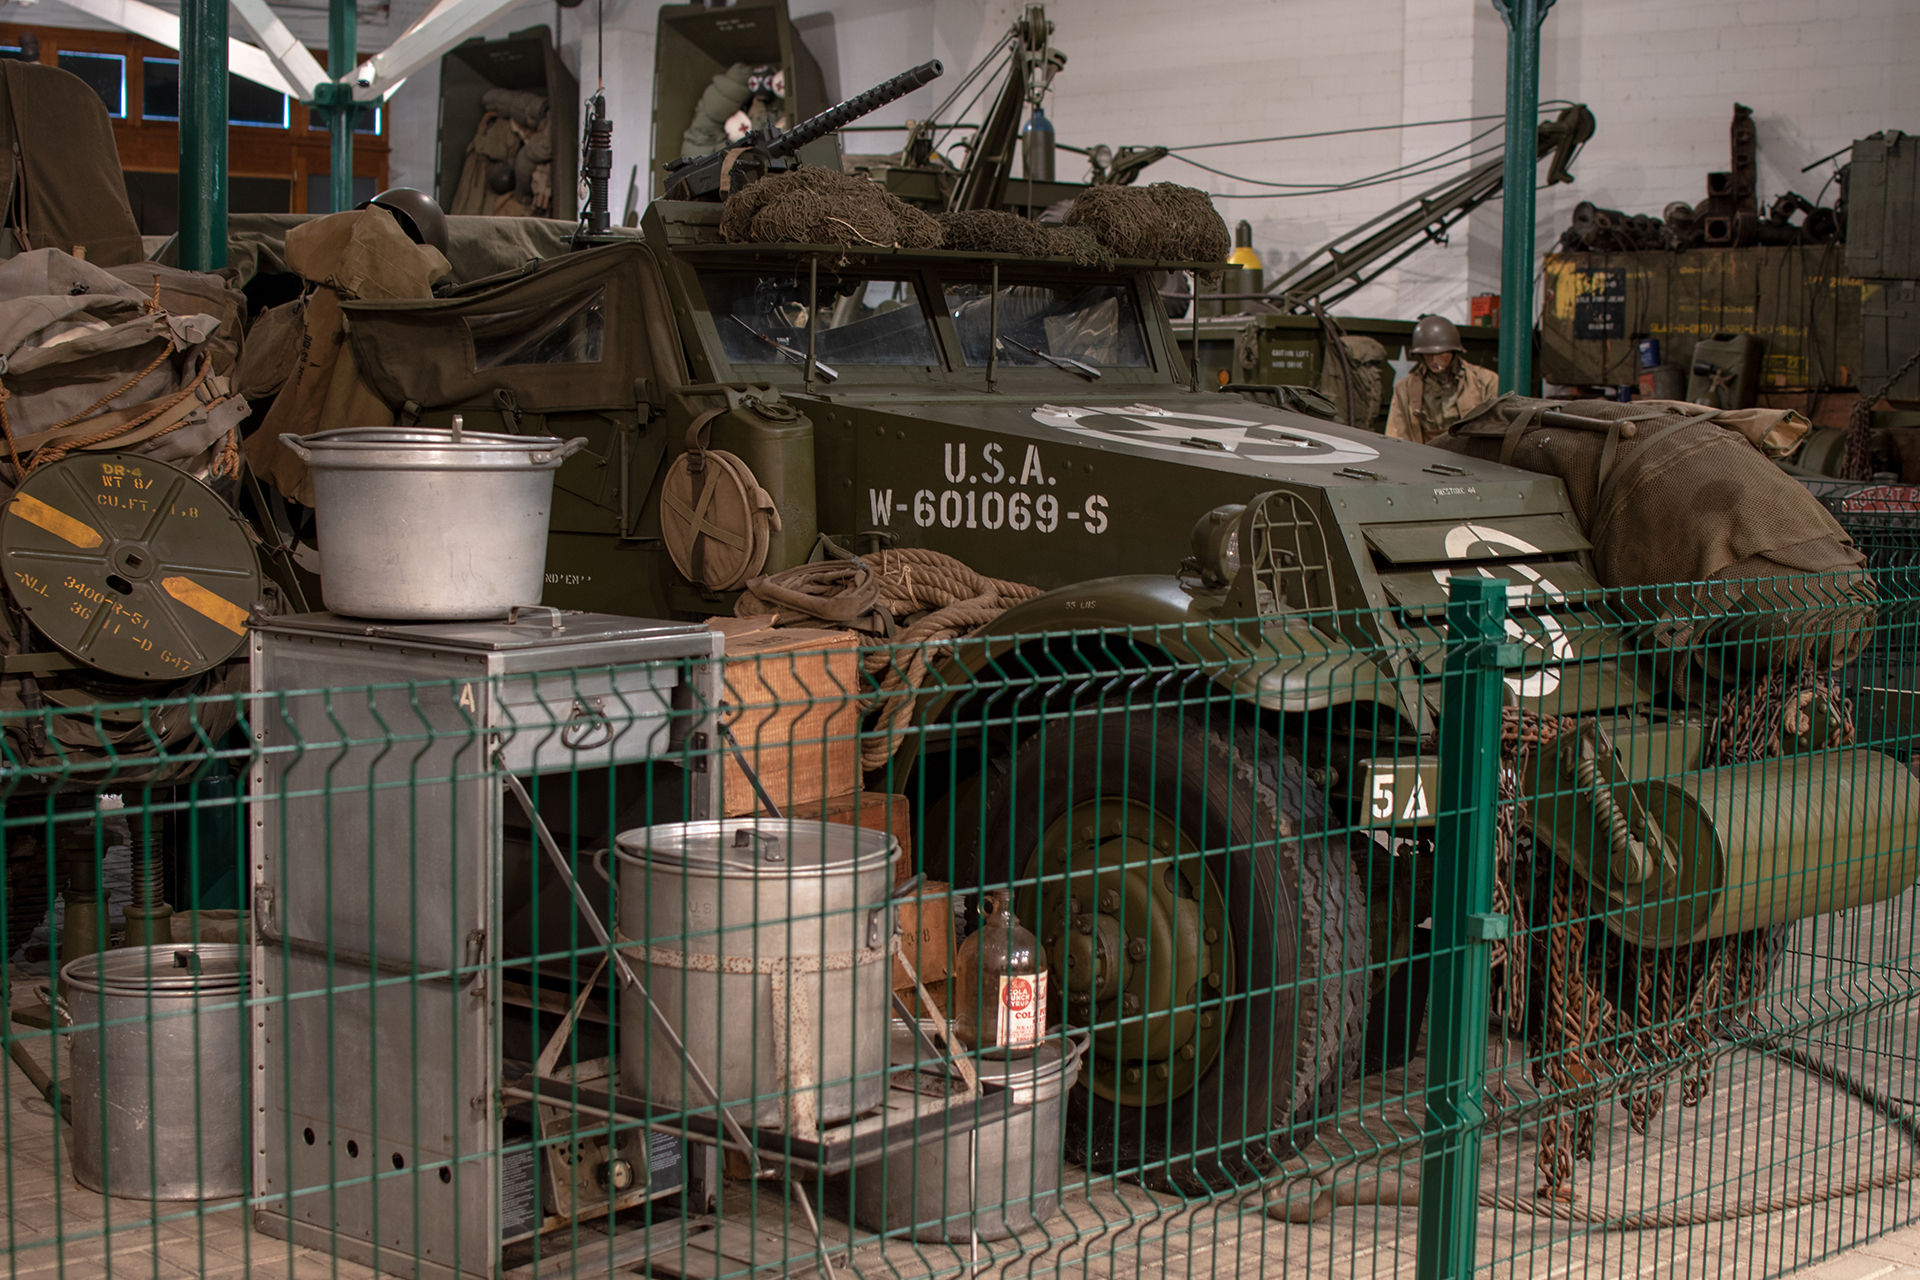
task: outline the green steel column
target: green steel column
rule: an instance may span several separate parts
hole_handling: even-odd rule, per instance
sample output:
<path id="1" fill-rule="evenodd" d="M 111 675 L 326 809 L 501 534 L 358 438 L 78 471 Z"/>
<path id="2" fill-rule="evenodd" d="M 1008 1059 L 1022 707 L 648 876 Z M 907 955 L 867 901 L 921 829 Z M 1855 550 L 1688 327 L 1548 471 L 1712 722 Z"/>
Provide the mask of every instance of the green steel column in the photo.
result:
<path id="1" fill-rule="evenodd" d="M 333 103 L 329 121 L 331 148 L 330 204 L 332 212 L 342 212 L 353 208 L 353 140 L 356 111 L 351 98 L 352 81 L 357 53 L 357 10 L 355 0 L 330 0 L 329 17 L 328 73 L 332 80 Z"/>
<path id="2" fill-rule="evenodd" d="M 1454 577 L 1449 582 L 1449 638 L 1444 670 L 1439 745 L 1440 788 L 1432 917 L 1428 1062 L 1416 1273 L 1418 1280 L 1467 1280 L 1473 1273 L 1483 1121 L 1482 1090 L 1490 1000 L 1488 943 L 1506 933 L 1506 917 L 1492 913 L 1495 831 L 1503 691 L 1502 660 L 1508 584 L 1502 580 Z"/>
<path id="3" fill-rule="evenodd" d="M 178 206 L 180 266 L 192 270 L 217 270 L 227 265 L 228 0 L 182 0 L 180 11 Z"/>
<path id="4" fill-rule="evenodd" d="M 1492 0 L 1509 29 L 1507 64 L 1499 357 L 1499 390 L 1528 394 L 1532 381 L 1533 281 L 1535 198 L 1535 178 L 1538 161 L 1537 125 L 1539 98 L 1540 27 L 1555 0 Z"/>

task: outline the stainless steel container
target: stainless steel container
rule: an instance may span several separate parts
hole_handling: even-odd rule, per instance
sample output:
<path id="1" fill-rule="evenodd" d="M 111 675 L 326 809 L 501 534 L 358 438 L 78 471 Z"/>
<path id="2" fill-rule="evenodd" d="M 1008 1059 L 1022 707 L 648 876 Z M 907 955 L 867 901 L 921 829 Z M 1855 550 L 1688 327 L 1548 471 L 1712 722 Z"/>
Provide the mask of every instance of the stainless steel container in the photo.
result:
<path id="1" fill-rule="evenodd" d="M 114 1196 L 156 1200 L 192 1200 L 241 1196 L 246 1191 L 248 1113 L 246 969 L 240 945 L 203 943 L 113 950 L 77 957 L 62 970 L 66 1030 L 71 1037 L 73 1173 L 82 1186 Z"/>
<path id="2" fill-rule="evenodd" d="M 815 821 L 751 818 L 651 826 L 622 833 L 616 843 L 619 928 L 624 939 L 647 943 L 628 950 L 654 1000 L 740 1123 L 804 1134 L 880 1106 L 886 1093 L 893 882 L 898 843 L 883 832 Z M 709 1106 L 635 993 L 624 990 L 618 1018 L 622 1088 L 670 1109 L 705 1110 Z"/>
<path id="3" fill-rule="evenodd" d="M 586 440 L 371 426 L 280 437 L 313 470 L 323 599 L 328 611 L 351 617 L 421 621 L 481 620 L 505 617 L 512 608 L 541 601 L 554 474 L 564 459 L 584 446 Z"/>
<path id="4" fill-rule="evenodd" d="M 860 1224 L 878 1232 L 908 1229 L 920 1241 L 999 1240 L 1050 1218 L 1058 1211 L 1066 1095 L 1078 1078 L 1085 1042 L 1076 1041 L 1064 1046 L 1053 1038 L 1025 1057 L 975 1059 L 983 1090 L 978 1126 L 951 1125 L 941 1137 L 930 1137 L 906 1155 L 856 1167 L 852 1174 L 855 1214 Z M 958 1076 L 931 1048 L 904 1023 L 896 1023 L 891 1036 L 891 1057 L 895 1070 L 916 1065 L 921 1072 Z"/>

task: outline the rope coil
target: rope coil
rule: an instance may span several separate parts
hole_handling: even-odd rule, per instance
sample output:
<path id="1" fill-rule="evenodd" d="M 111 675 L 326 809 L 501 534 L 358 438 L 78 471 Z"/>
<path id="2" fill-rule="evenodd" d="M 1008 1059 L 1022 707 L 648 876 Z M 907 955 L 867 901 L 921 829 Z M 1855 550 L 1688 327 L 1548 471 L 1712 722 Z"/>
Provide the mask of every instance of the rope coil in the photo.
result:
<path id="1" fill-rule="evenodd" d="M 781 622 L 815 622 L 859 631 L 886 642 L 863 653 L 862 664 L 872 689 L 860 703 L 863 715 L 875 715 L 872 731 L 862 738 L 861 768 L 868 771 L 884 766 L 897 750 L 913 712 L 916 693 L 930 680 L 944 643 L 975 633 L 1014 605 L 1042 594 L 1038 587 L 981 575 L 953 556 L 922 548 L 901 548 L 804 565 L 750 580 L 735 606 L 736 616 L 779 613 Z"/>

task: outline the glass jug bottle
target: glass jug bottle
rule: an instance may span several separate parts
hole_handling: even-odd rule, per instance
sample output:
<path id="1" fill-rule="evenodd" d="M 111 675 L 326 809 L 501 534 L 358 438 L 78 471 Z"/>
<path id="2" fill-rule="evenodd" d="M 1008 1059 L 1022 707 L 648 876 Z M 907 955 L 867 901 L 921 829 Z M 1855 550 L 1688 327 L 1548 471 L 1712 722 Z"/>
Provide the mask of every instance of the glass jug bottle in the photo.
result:
<path id="1" fill-rule="evenodd" d="M 991 891 L 985 895 L 985 918 L 981 928 L 963 942 L 956 954 L 953 1021 L 956 1037 L 970 1049 L 1011 1054 L 1031 1053 L 1043 1039 L 1047 1016 L 1047 957 L 1036 936 L 1019 922 L 1004 891 Z"/>

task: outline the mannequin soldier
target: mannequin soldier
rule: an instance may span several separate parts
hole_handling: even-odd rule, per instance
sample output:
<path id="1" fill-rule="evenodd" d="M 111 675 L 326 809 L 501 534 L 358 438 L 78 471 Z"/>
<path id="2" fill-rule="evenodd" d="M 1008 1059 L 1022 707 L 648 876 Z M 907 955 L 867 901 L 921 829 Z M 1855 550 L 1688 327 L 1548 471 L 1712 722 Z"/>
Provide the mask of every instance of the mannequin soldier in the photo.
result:
<path id="1" fill-rule="evenodd" d="M 1385 434 L 1392 437 L 1423 443 L 1445 433 L 1467 411 L 1499 394 L 1496 373 L 1466 361 L 1458 328 L 1443 317 L 1431 315 L 1420 318 L 1415 327 L 1409 347 L 1419 362 L 1394 388 Z"/>

